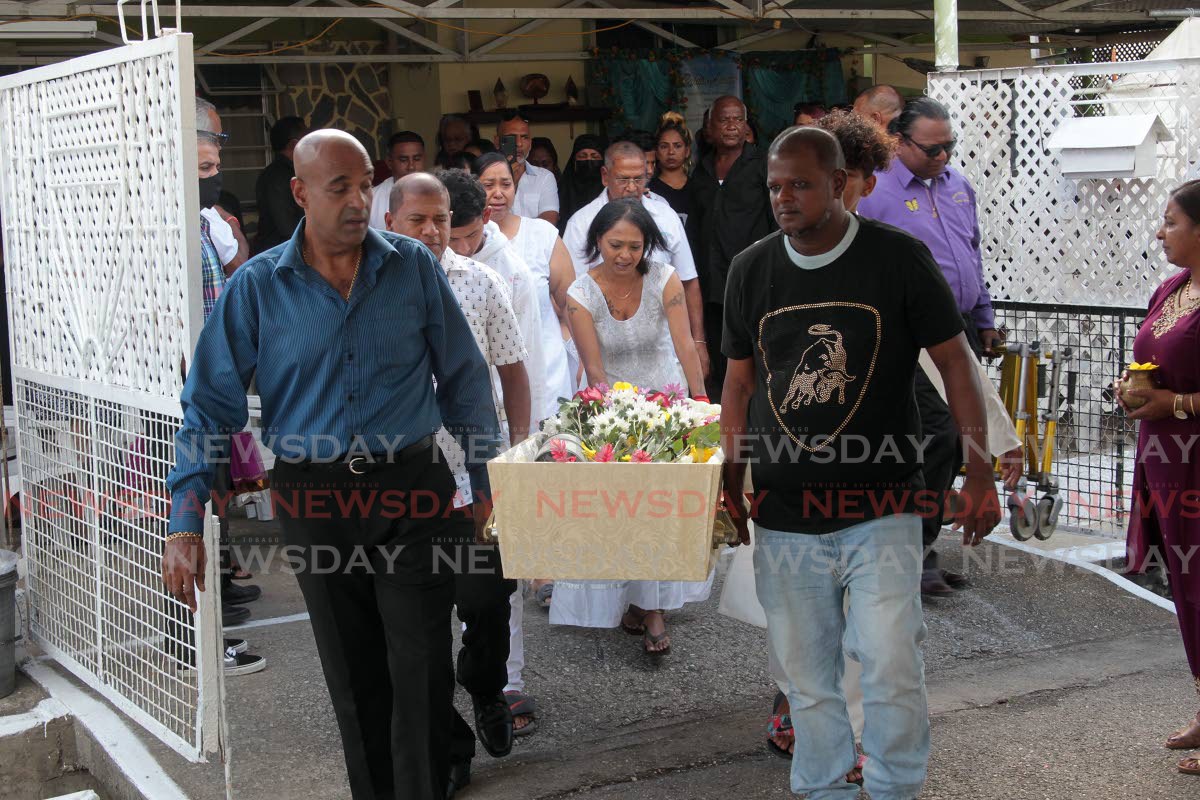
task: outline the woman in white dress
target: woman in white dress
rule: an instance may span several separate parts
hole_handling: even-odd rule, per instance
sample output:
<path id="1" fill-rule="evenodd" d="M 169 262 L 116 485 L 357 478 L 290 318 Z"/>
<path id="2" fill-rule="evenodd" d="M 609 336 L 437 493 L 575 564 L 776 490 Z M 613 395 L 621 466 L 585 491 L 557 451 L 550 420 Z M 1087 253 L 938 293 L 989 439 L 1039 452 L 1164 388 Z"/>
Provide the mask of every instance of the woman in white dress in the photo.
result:
<path id="1" fill-rule="evenodd" d="M 474 174 L 487 193 L 490 220 L 496 224 L 533 273 L 535 280 L 535 290 L 540 308 L 545 383 L 544 406 L 535 416 L 542 420 L 557 414 L 559 399 L 572 397 L 578 384 L 570 367 L 565 340 L 570 338 L 565 324 L 566 292 L 575 275 L 570 257 L 553 224 L 537 218 L 525 218 L 511 212 L 517 188 L 507 157 L 500 153 L 488 153 L 475 160 Z"/>
<path id="2" fill-rule="evenodd" d="M 627 382 L 646 389 L 662 389 L 670 385 L 687 386 L 692 396 L 706 400 L 701 367 L 690 330 L 682 283 L 670 265 L 648 260 L 644 254 L 652 250 L 666 251 L 660 230 L 639 200 L 621 200 L 608 203 L 597 215 L 587 234 L 588 253 L 602 262 L 573 282 L 568 292 L 568 320 L 590 385 Z M 643 638 L 645 652 L 660 656 L 671 650 L 663 613 L 709 597 L 712 575 L 704 582 L 653 581 L 557 581 L 550 613 L 550 623 L 595 627 L 617 627 Z"/>

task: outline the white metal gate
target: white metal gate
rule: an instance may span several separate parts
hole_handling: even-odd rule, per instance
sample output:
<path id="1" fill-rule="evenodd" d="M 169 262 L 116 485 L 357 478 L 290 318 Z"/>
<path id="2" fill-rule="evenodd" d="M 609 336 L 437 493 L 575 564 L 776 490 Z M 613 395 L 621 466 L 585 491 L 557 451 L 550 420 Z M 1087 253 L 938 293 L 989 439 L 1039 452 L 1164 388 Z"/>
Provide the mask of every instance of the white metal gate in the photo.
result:
<path id="1" fill-rule="evenodd" d="M 192 45 L 190 34 L 172 34 L 0 79 L 0 181 L 16 408 L 23 483 L 22 509 L 31 635 L 42 648 L 184 756 L 197 761 L 219 747 L 221 671 L 214 556 L 196 619 L 163 591 L 159 564 L 170 508 L 164 479 L 174 460 L 173 436 L 180 423 L 181 363 L 191 352 L 202 322 Z M 206 534 L 211 555 L 215 537 L 211 523 Z"/>
<path id="2" fill-rule="evenodd" d="M 977 191 L 985 277 L 994 300 L 1006 301 L 997 318 L 1010 329 L 1010 340 L 1043 342 L 1053 349 L 1072 347 L 1065 423 L 1059 426 L 1059 455 L 1055 467 L 1066 497 L 1065 523 L 1116 537 L 1124 536 L 1129 506 L 1134 425 L 1116 409 L 1108 387 L 1130 358 L 1133 339 L 1151 293 L 1172 271 L 1154 237 L 1171 190 L 1196 174 L 1200 153 L 1200 59 L 1184 59 L 1052 66 L 930 74 L 927 93 L 947 107 L 960 143 L 953 160 Z M 1157 113 L 1173 138 L 1158 144 L 1156 177 L 1135 179 L 1068 179 L 1046 142 L 1064 121 L 1078 116 L 1114 116 Z"/>

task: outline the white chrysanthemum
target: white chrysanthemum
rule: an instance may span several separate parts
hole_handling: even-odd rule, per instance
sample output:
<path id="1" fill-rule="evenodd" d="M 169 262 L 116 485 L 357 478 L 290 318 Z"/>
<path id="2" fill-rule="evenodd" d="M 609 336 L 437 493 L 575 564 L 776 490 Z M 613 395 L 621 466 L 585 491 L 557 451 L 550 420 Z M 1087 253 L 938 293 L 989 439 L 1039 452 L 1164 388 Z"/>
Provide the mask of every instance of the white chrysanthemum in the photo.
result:
<path id="1" fill-rule="evenodd" d="M 549 436 L 552 436 L 558 433 L 561 429 L 558 417 L 551 417 L 543 421 L 542 426 L 542 431 Z"/>

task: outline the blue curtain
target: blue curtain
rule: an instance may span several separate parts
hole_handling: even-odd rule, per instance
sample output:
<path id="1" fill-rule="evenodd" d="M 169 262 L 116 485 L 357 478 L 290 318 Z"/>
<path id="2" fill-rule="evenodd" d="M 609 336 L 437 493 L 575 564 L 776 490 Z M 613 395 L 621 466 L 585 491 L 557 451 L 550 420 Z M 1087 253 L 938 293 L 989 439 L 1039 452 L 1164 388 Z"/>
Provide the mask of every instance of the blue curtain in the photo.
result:
<path id="1" fill-rule="evenodd" d="M 765 143 L 792 124 L 794 105 L 801 102 L 820 103 L 827 107 L 846 102 L 846 88 L 838 52 L 826 51 L 795 53 L 749 53 L 743 55 L 746 100 L 750 113 L 758 125 L 761 141 Z"/>
<path id="2" fill-rule="evenodd" d="M 621 110 L 614 118 L 609 128 L 609 134 L 618 135 L 628 128 L 655 131 L 662 114 L 670 108 L 672 84 L 666 60 L 617 58 L 600 58 L 602 67 L 607 74 L 605 82 L 612 93 L 611 101 Z"/>

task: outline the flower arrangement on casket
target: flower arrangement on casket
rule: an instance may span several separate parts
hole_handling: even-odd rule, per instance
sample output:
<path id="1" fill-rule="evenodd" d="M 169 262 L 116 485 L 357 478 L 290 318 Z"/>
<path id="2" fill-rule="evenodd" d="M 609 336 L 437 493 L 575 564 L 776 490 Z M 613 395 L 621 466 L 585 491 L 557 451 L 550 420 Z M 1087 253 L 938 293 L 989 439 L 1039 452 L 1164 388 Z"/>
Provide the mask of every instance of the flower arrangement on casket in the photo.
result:
<path id="1" fill-rule="evenodd" d="M 488 463 L 494 503 L 494 520 L 488 529 L 499 545 L 506 578 L 531 578 L 704 581 L 715 562 L 715 548 L 735 535 L 725 512 L 719 512 L 723 455 L 719 447 L 719 406 L 687 398 L 679 386 L 650 391 L 622 382 L 610 387 L 591 387 L 560 403 L 559 414 L 544 423 L 541 431 Z"/>
<path id="2" fill-rule="evenodd" d="M 624 382 L 619 382 L 610 387 L 601 385 L 587 388 L 560 404 L 558 415 L 544 422 L 542 429 L 549 438 L 545 453 L 538 459 L 566 463 L 581 461 L 647 463 L 665 462 L 682 463 L 708 463 L 719 447 L 719 406 L 688 398 L 679 386 L 668 386 L 661 390 L 645 390 Z"/>

